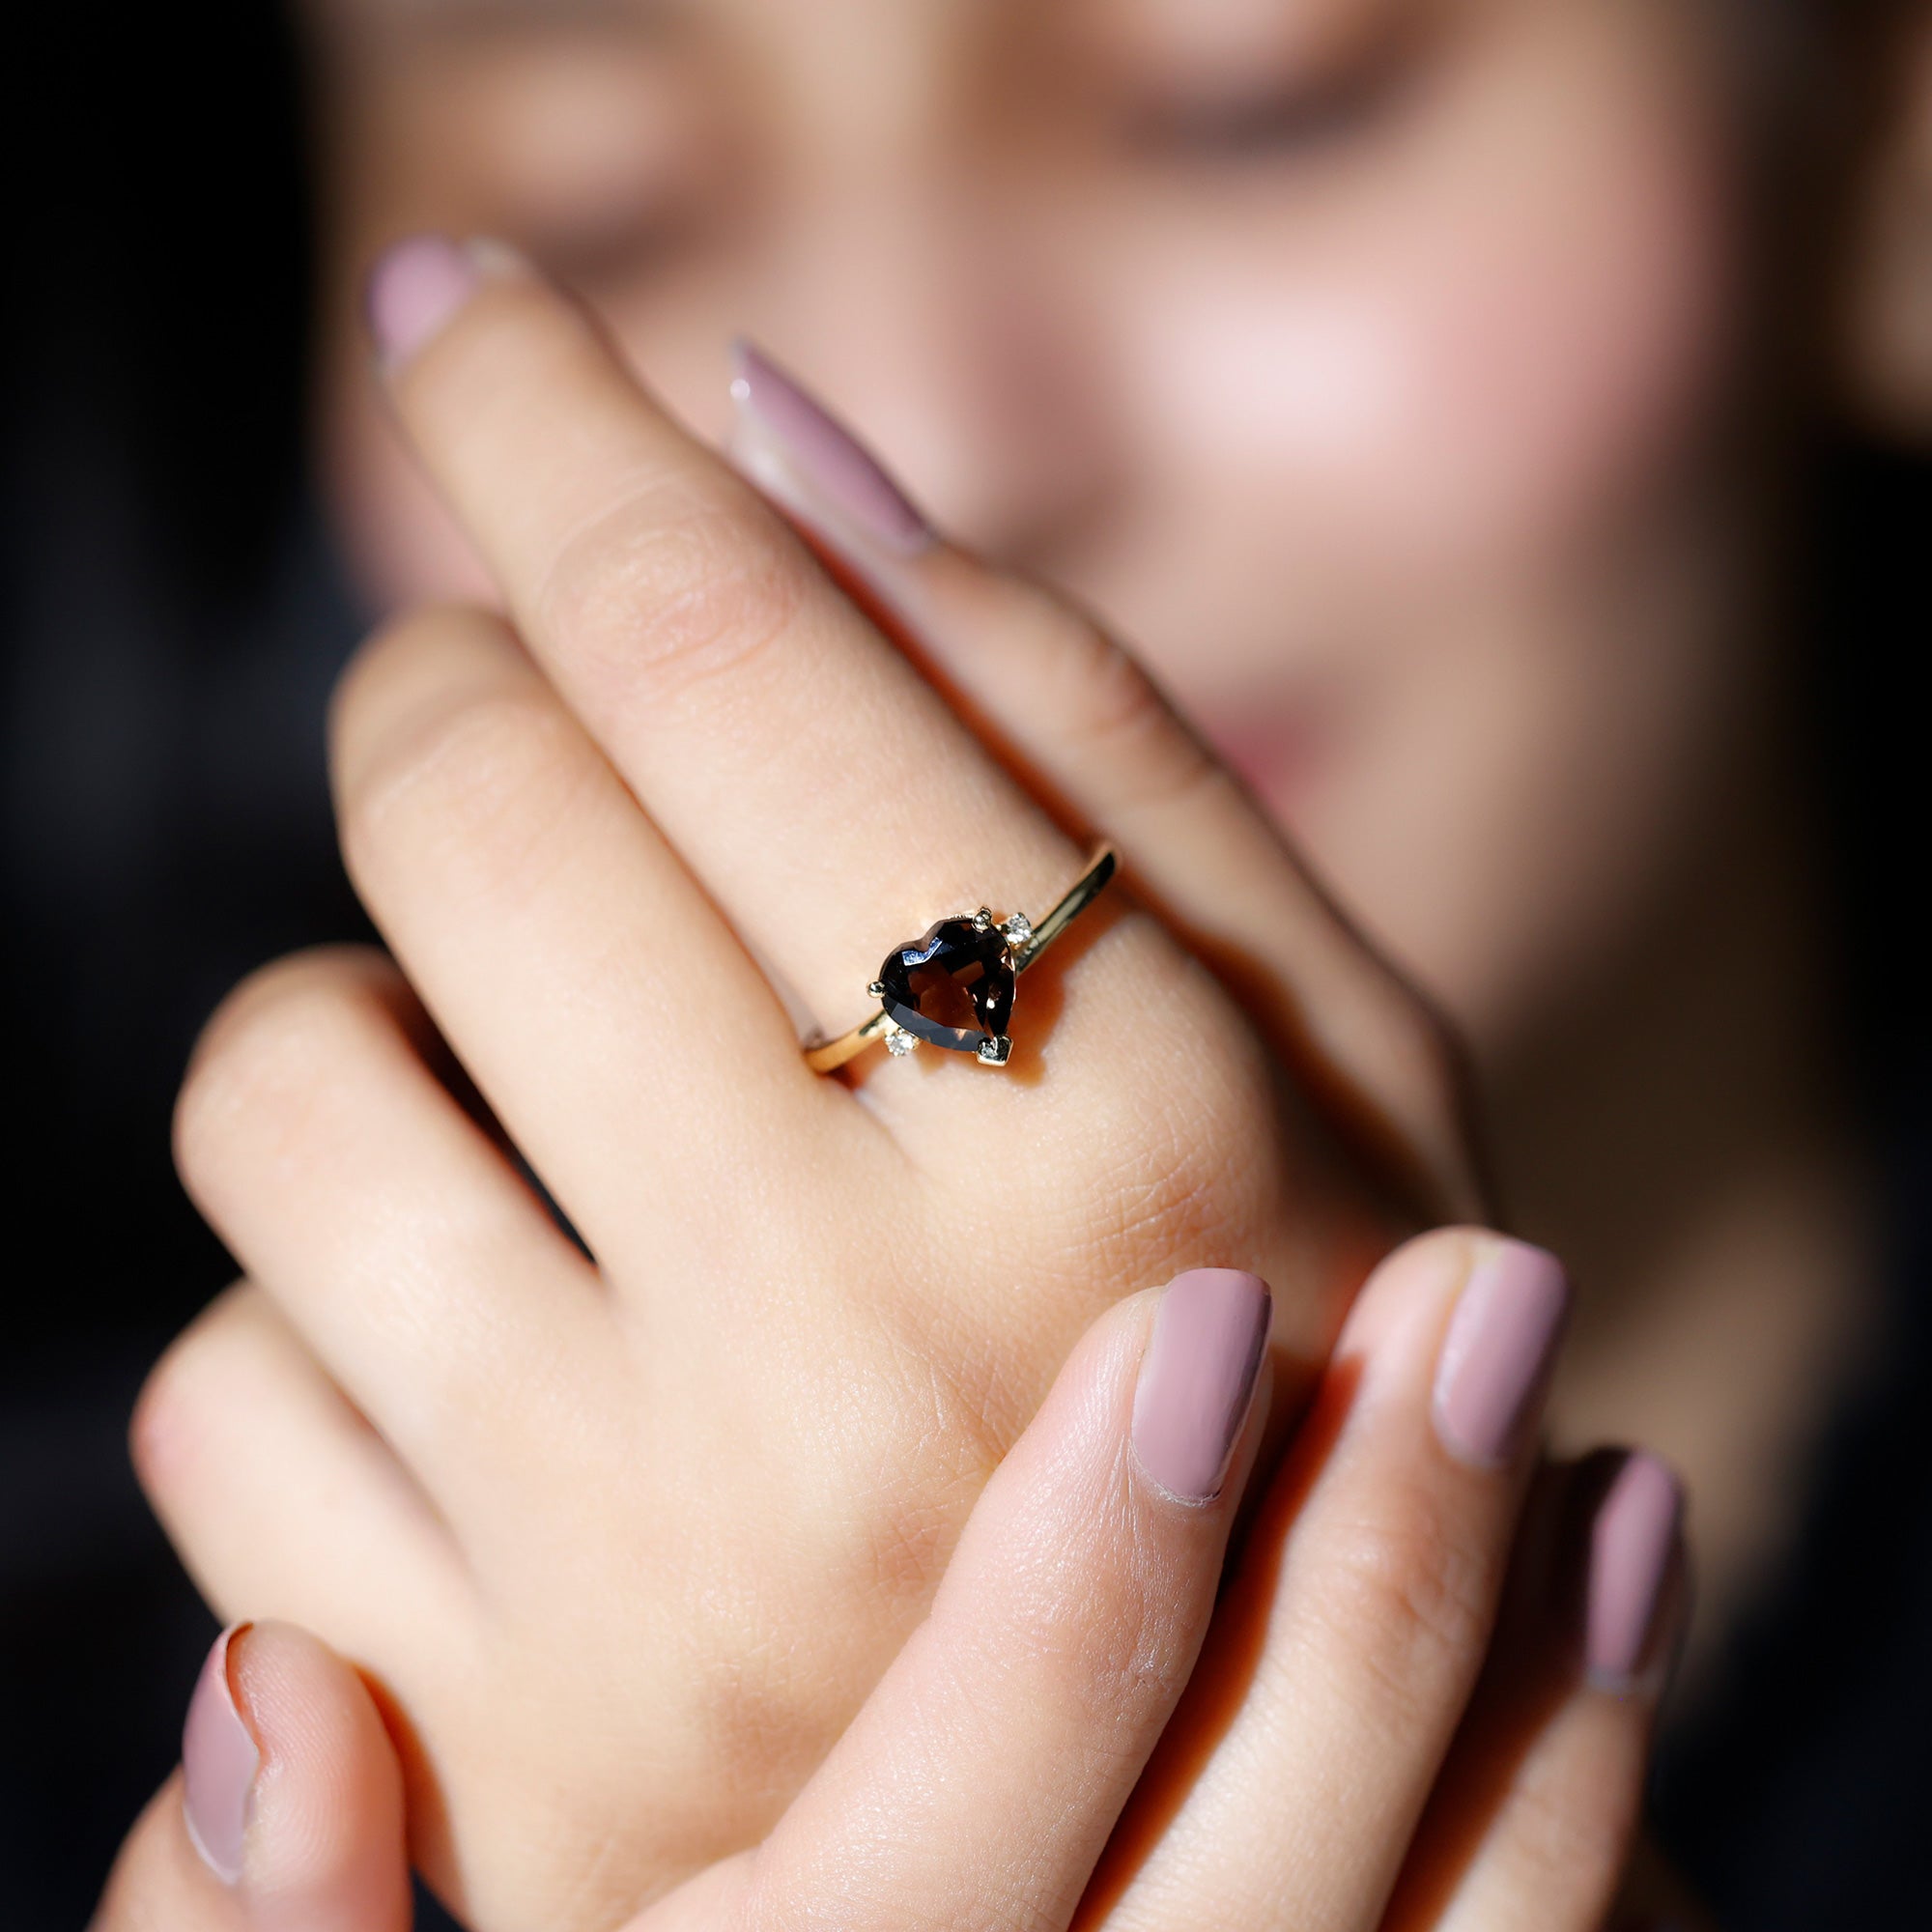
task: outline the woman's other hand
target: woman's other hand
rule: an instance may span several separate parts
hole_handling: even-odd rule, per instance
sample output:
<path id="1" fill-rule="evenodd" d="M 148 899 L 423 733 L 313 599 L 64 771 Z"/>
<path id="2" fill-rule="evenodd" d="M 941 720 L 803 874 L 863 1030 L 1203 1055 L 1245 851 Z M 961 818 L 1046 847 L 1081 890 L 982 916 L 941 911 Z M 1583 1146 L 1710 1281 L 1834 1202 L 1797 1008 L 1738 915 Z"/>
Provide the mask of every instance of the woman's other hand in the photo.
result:
<path id="1" fill-rule="evenodd" d="M 1656 1877 L 1631 1883 L 1631 1858 L 1654 1709 L 1682 1623 L 1683 1557 L 1675 1483 L 1647 1457 L 1539 1467 L 1535 1428 L 1565 1293 L 1549 1258 L 1490 1236 L 1452 1231 L 1411 1244 L 1380 1267 L 1362 1295 L 1287 1463 L 1261 1501 L 1211 1631 L 1222 1555 L 1260 1433 L 1270 1297 L 1252 1276 L 1205 1270 L 1114 1307 L 1094 1324 L 977 1505 L 932 1607 L 833 1752 L 761 1846 L 724 1860 L 641 1914 L 630 1932 L 868 1932 L 917 1924 L 1094 1928 L 1433 1932 L 1580 1932 L 1665 1924 Z M 270 1624 L 217 1641 L 189 1713 L 185 1766 L 135 1830 L 108 1889 L 95 1932 L 406 1932 L 409 1909 L 401 1774 L 374 1700 L 359 1677 L 313 1637 Z M 550 1815 L 532 1791 L 528 1830 Z"/>

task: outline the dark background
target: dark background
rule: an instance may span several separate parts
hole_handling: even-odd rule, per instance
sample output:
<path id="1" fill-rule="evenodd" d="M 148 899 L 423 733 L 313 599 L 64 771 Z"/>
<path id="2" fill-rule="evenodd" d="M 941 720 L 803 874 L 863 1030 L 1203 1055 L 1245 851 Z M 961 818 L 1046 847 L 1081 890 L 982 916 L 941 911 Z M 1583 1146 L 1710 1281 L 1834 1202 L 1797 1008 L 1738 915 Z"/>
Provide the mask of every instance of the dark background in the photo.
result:
<path id="1" fill-rule="evenodd" d="M 273 7 L 212 0 L 192 9 L 43 9 L 10 48 L 6 162 L 13 268 L 0 329 L 0 945 L 6 1000 L 5 1323 L 0 1336 L 0 1924 L 8 1932 L 81 1925 L 122 1833 L 174 1762 L 185 1696 L 213 1628 L 145 1510 L 127 1464 L 125 1423 L 146 1366 L 233 1270 L 180 1192 L 169 1159 L 168 1110 L 193 1034 L 231 982 L 280 950 L 367 932 L 334 857 L 323 773 L 322 706 L 358 625 L 304 491 L 301 390 L 312 213 L 302 168 L 302 106 L 294 53 Z M 1742 1647 L 1737 1693 L 1666 1759 L 1661 1793 L 1675 1846 L 1729 1907 L 1734 1927 L 1932 1925 L 1916 1845 L 1932 1793 L 1932 1508 L 1926 1319 L 1923 941 L 1912 931 L 1925 878 L 1927 758 L 1915 681 L 1932 636 L 1925 572 L 1932 495 L 1917 459 L 1837 444 L 1819 449 L 1806 491 L 1816 547 L 1804 600 L 1806 666 L 1847 921 L 1847 1007 L 1893 1190 L 1902 1340 L 1888 1378 L 1842 1431 L 1799 1573 Z"/>
<path id="2" fill-rule="evenodd" d="M 83 1924 L 120 1837 L 175 1761 L 185 1702 L 213 1627 L 148 1514 L 127 1463 L 126 1420 L 146 1365 L 234 1270 L 175 1182 L 169 1150 L 170 1100 L 194 1034 L 229 982 L 278 950 L 364 931 L 332 850 L 322 759 L 322 703 L 357 629 L 303 499 L 301 383 L 310 227 L 297 75 L 275 6 L 206 0 L 193 7 L 36 8 L 24 41 L 10 17 L 5 148 L 10 254 L 0 374 L 0 867 L 8 1137 L 0 1384 L 0 1929 L 36 1932 Z"/>

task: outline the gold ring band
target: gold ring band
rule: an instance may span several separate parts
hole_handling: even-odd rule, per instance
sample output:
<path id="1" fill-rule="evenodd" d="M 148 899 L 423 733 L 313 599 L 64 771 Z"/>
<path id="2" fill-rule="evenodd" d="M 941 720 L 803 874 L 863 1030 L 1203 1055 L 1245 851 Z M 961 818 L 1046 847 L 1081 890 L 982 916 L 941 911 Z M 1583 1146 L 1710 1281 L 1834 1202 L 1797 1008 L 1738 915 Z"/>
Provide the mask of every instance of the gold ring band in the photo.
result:
<path id="1" fill-rule="evenodd" d="M 988 907 L 936 921 L 920 939 L 893 950 L 867 992 L 880 1003 L 879 1012 L 837 1038 L 804 1046 L 807 1063 L 816 1072 L 832 1072 L 876 1042 L 898 1056 L 923 1042 L 972 1055 L 983 1065 L 1004 1065 L 1012 1044 L 1007 1030 L 1017 980 L 1100 894 L 1116 872 L 1117 857 L 1110 844 L 1095 847 L 1081 877 L 1037 923 L 1017 912 L 999 920 Z"/>

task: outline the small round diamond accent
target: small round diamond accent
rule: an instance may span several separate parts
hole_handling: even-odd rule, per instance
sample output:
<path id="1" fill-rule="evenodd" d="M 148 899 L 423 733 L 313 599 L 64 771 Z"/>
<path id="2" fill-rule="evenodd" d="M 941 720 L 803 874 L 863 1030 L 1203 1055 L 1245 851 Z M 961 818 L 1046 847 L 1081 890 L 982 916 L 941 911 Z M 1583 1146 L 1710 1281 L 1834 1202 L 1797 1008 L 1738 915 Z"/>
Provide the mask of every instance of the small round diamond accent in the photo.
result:
<path id="1" fill-rule="evenodd" d="M 895 1057 L 902 1057 L 914 1051 L 919 1042 L 917 1037 L 908 1031 L 900 1029 L 888 1034 L 885 1043 L 889 1052 Z"/>
<path id="2" fill-rule="evenodd" d="M 1032 937 L 1033 928 L 1030 921 L 1024 914 L 1016 913 L 1004 922 L 1000 929 L 1010 945 L 1022 946 Z"/>

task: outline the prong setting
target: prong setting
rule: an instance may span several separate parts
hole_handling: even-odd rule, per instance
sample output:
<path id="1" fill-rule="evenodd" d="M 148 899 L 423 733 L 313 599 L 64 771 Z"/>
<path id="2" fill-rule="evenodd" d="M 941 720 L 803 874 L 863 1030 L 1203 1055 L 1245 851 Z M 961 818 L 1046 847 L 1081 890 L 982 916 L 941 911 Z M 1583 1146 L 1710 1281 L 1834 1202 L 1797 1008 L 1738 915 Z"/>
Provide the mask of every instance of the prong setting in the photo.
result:
<path id="1" fill-rule="evenodd" d="M 872 1016 L 838 1038 L 802 1041 L 807 1065 L 816 1073 L 832 1073 L 872 1044 L 885 1044 L 894 1057 L 902 1057 L 922 1043 L 973 1055 L 984 1065 L 1009 1065 L 1012 1042 L 1005 1029 L 1010 1022 L 1016 980 L 1088 907 L 1113 878 L 1118 864 L 1111 846 L 1094 846 L 1085 871 L 1037 923 L 1017 911 L 998 920 L 989 906 L 936 921 L 920 938 L 903 942 L 890 952 L 867 994 L 879 1005 Z"/>

